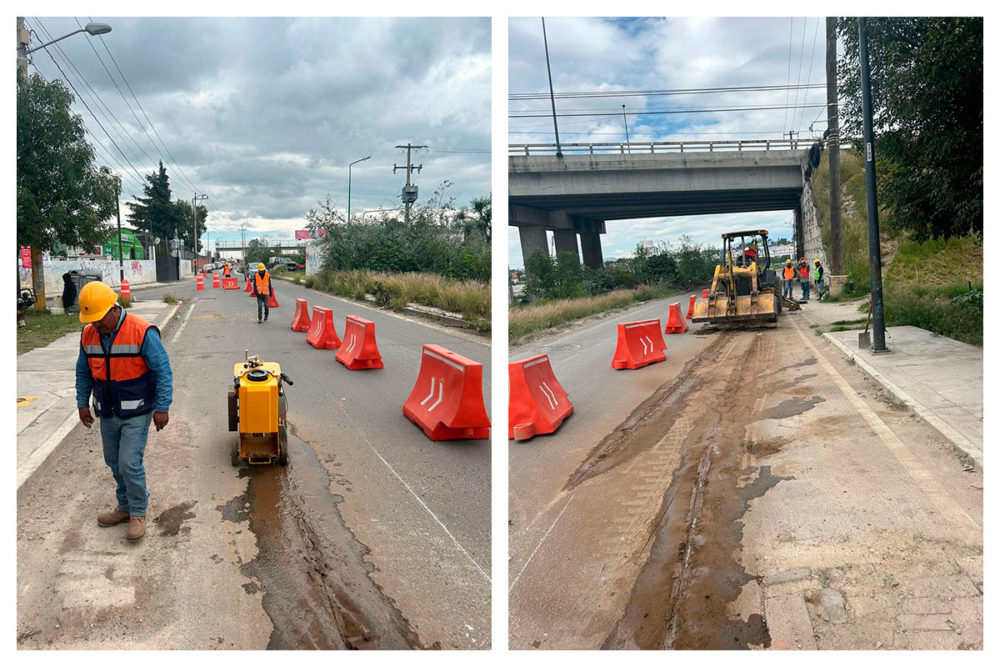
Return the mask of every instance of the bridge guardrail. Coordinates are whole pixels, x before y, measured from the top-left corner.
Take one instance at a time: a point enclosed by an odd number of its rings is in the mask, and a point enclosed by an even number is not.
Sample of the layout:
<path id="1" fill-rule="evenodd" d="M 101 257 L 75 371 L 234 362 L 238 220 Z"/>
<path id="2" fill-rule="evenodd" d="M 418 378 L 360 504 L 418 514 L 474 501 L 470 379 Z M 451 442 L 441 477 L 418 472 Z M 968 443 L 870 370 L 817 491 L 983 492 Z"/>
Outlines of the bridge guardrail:
<path id="1" fill-rule="evenodd" d="M 808 150 L 816 140 L 786 139 L 760 139 L 750 140 L 694 141 L 672 142 L 626 142 L 588 143 L 562 143 L 561 150 L 564 155 L 631 154 L 683 153 L 688 152 L 736 152 L 756 150 Z M 509 144 L 508 149 L 508 157 L 555 155 L 559 147 L 555 144 Z M 841 147 L 849 140 L 841 139 Z"/>

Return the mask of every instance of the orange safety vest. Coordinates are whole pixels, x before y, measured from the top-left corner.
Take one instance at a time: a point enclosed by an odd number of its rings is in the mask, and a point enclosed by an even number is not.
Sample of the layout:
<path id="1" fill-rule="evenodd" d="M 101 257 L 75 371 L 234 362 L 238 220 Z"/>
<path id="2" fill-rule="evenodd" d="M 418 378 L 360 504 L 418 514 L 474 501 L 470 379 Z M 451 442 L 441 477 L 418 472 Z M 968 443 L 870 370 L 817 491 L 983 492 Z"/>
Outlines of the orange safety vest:
<path id="1" fill-rule="evenodd" d="M 808 265 L 803 265 L 799 267 L 799 273 L 801 278 L 805 279 L 809 279 L 809 270 Z"/>
<path id="2" fill-rule="evenodd" d="M 224 277 L 230 277 L 231 273 L 231 267 L 227 264 L 224 269 Z"/>
<path id="3" fill-rule="evenodd" d="M 91 374 L 95 382 L 93 393 L 96 415 L 102 417 L 110 417 L 114 415 L 124 418 L 145 414 L 154 410 L 156 393 L 155 377 L 140 354 L 149 328 L 159 332 L 158 328 L 140 317 L 126 313 L 106 352 L 101 343 L 100 334 L 93 324 L 88 324 L 81 333 L 81 346 L 87 359 Z"/>
<path id="4" fill-rule="evenodd" d="M 270 294 L 270 275 L 267 271 L 262 278 L 259 272 L 254 272 L 254 281 L 257 294 L 267 296 Z"/>
<path id="5" fill-rule="evenodd" d="M 783 276 L 785 280 L 792 280 L 795 276 L 795 272 L 794 267 L 786 266 L 783 269 Z"/>

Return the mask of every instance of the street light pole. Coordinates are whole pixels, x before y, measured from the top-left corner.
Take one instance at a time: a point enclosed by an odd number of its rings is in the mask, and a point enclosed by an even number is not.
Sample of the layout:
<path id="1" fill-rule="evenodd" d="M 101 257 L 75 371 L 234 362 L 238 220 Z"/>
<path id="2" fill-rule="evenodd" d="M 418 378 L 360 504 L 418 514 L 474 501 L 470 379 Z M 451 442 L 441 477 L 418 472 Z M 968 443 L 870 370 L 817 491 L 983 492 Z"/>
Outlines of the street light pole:
<path id="1" fill-rule="evenodd" d="M 120 212 L 121 181 L 119 179 L 116 189 L 116 208 L 118 235 L 118 245 L 120 272 L 120 286 L 124 281 L 123 253 L 122 234 Z"/>
<path id="2" fill-rule="evenodd" d="M 866 18 L 861 17 L 858 24 L 863 116 L 863 137 L 865 153 L 865 173 L 869 248 L 872 332 L 872 352 L 886 352 L 883 293 L 882 285 L 879 229 L 875 167 L 870 71 L 866 25 Z"/>
<path id="3" fill-rule="evenodd" d="M 197 221 L 198 217 L 197 210 L 197 202 L 208 198 L 208 195 L 204 194 L 198 195 L 197 193 L 193 193 L 192 203 L 193 215 L 193 244 L 195 259 L 197 262 L 198 252 L 198 242 Z"/>
<path id="4" fill-rule="evenodd" d="M 348 194 L 347 217 L 347 222 L 350 222 L 351 218 L 351 184 L 352 176 L 351 171 L 353 164 L 355 164 L 367 160 L 371 158 L 370 155 L 354 161 L 349 164 L 349 181 Z"/>

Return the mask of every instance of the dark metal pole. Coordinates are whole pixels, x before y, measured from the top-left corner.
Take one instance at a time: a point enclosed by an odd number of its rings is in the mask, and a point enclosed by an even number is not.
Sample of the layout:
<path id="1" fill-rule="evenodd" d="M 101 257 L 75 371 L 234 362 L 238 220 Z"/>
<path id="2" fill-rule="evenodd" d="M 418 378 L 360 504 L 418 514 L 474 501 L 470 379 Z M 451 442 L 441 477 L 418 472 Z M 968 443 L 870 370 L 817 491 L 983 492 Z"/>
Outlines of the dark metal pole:
<path id="1" fill-rule="evenodd" d="M 557 149 L 556 156 L 562 157 L 561 145 L 559 137 L 554 95 L 548 49 L 544 17 L 542 17 L 543 38 L 545 47 L 546 63 L 548 75 L 548 79 L 550 88 L 550 96 Z"/>
<path id="2" fill-rule="evenodd" d="M 623 111 L 623 118 L 625 127 L 626 139 L 626 145 L 630 144 L 629 134 L 628 129 L 626 111 L 626 105 L 624 104 L 622 105 Z M 630 146 L 629 148 L 629 154 L 630 152 Z"/>
<path id="3" fill-rule="evenodd" d="M 829 166 L 831 249 L 832 275 L 843 275 L 841 231 L 841 195 L 839 129 L 838 84 L 837 78 L 836 17 L 827 17 L 826 22 L 826 40 L 827 114 L 828 118 L 827 147 Z"/>
<path id="4" fill-rule="evenodd" d="M 879 229 L 876 184 L 869 57 L 866 30 L 866 19 L 862 17 L 859 21 L 859 50 L 861 73 L 866 190 L 869 248 L 872 330 L 872 350 L 876 352 L 886 352 L 883 295 L 882 284 Z"/>
<path id="5" fill-rule="evenodd" d="M 118 238 L 119 263 L 120 267 L 120 286 L 124 280 L 123 253 L 121 224 L 120 211 L 120 198 L 121 184 L 119 180 L 116 190 L 116 206 L 117 216 Z"/>

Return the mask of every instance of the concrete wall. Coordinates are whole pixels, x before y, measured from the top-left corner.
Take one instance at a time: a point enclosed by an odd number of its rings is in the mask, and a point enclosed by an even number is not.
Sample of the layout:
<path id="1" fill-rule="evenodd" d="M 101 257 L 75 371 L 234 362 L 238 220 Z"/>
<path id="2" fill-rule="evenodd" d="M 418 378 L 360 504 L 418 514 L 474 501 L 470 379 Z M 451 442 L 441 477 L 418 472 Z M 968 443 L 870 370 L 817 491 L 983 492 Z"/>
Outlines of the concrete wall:
<path id="1" fill-rule="evenodd" d="M 315 241 L 311 241 L 305 245 L 305 272 L 307 276 L 315 275 L 320 272 L 322 259 L 319 252 L 320 244 Z"/>
<path id="2" fill-rule="evenodd" d="M 814 267 L 814 259 L 819 258 L 826 273 L 830 273 L 830 266 L 822 239 L 822 219 L 819 213 L 814 189 L 810 181 L 805 181 L 801 198 L 801 205 L 803 229 L 803 238 L 806 258 L 810 267 L 810 272 Z"/>
<path id="3" fill-rule="evenodd" d="M 61 275 L 73 270 L 88 273 L 99 273 L 102 277 L 102 281 L 116 288 L 120 288 L 119 279 L 120 274 L 118 261 L 110 259 L 81 259 L 53 260 L 44 263 L 46 296 L 62 295 L 64 283 Z M 123 265 L 125 276 L 131 286 L 156 282 L 155 260 L 125 260 Z M 27 287 L 31 285 L 31 269 L 22 269 L 18 262 L 21 284 Z M 192 276 L 190 261 L 181 261 L 181 276 Z"/>

